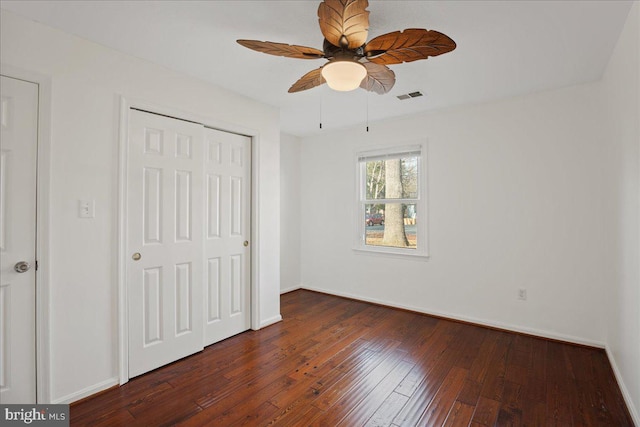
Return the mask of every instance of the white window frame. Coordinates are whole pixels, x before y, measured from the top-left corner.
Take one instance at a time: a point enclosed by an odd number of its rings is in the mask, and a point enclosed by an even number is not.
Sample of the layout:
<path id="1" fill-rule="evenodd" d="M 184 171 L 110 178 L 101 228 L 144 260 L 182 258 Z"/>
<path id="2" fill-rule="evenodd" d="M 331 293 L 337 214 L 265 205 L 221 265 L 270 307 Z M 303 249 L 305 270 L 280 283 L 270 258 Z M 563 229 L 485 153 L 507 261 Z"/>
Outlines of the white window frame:
<path id="1" fill-rule="evenodd" d="M 422 141 L 410 145 L 392 146 L 377 149 L 359 150 L 355 155 L 356 187 L 354 228 L 354 250 L 359 252 L 415 259 L 427 259 L 429 255 L 428 250 L 427 171 L 427 141 Z M 418 217 L 416 236 L 416 248 L 399 248 L 383 246 L 367 245 L 365 241 L 366 229 L 365 220 L 365 206 L 373 201 L 366 199 L 366 160 L 402 157 L 404 155 L 419 152 L 417 164 L 418 176 L 418 193 L 416 198 L 408 199 L 376 199 L 375 203 L 408 203 L 415 204 Z"/>

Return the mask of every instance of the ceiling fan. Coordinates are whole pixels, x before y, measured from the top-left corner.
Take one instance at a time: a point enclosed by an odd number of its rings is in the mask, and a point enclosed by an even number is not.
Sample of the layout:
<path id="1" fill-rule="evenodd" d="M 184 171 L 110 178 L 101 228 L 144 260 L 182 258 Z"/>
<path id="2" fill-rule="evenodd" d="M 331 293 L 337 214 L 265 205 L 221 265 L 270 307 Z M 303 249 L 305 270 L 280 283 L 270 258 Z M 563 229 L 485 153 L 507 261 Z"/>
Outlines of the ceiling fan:
<path id="1" fill-rule="evenodd" d="M 433 30 L 419 29 L 408 29 L 385 34 L 374 38 L 367 43 L 369 21 L 368 0 L 324 0 L 319 4 L 318 13 L 320 29 L 324 37 L 323 50 L 302 46 L 254 40 L 236 40 L 239 44 L 253 50 L 273 55 L 301 59 L 328 59 L 328 63 L 306 74 L 291 86 L 289 93 L 303 91 L 327 83 L 333 90 L 344 91 L 354 90 L 358 87 L 381 94 L 389 92 L 395 83 L 395 75 L 388 65 L 425 59 L 452 51 L 456 48 L 455 42 L 444 34 Z"/>

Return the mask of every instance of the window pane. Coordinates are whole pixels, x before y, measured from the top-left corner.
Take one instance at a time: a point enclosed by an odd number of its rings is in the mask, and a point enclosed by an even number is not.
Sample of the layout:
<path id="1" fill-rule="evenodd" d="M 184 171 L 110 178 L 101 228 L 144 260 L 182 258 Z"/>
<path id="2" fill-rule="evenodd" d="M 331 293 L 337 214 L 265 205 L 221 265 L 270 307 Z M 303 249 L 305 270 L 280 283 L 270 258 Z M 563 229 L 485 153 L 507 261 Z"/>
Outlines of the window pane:
<path id="1" fill-rule="evenodd" d="M 393 159 L 369 161 L 365 162 L 366 172 L 365 192 L 367 200 L 388 199 L 418 198 L 418 156 L 410 156 L 400 157 Z"/>
<path id="2" fill-rule="evenodd" d="M 416 237 L 417 236 L 416 205 L 412 204 L 391 203 L 389 204 L 365 204 L 365 245 L 380 246 L 415 249 L 417 244 Z"/>
<path id="3" fill-rule="evenodd" d="M 385 186 L 384 187 L 385 177 L 385 161 L 381 160 L 375 161 L 366 162 L 366 200 L 382 199 L 384 198 Z"/>

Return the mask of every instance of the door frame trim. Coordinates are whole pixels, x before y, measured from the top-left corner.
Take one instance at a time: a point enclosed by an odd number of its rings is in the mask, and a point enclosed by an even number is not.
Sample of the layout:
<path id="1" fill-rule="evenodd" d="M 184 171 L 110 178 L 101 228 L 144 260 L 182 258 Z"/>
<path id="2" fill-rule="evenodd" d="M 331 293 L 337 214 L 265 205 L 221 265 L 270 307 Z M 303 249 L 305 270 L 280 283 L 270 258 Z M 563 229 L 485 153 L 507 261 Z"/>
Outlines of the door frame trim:
<path id="1" fill-rule="evenodd" d="M 51 359 L 50 340 L 51 336 L 50 321 L 50 216 L 51 136 L 52 86 L 52 80 L 50 76 L 13 66 L 5 63 L 0 63 L 0 75 L 33 83 L 38 86 L 38 119 L 36 163 L 36 257 L 38 265 L 36 273 L 36 299 L 35 303 L 36 323 L 36 402 L 42 404 L 50 403 L 51 395 L 51 387 L 50 364 Z"/>
<path id="2" fill-rule="evenodd" d="M 207 127 L 223 131 L 247 136 L 251 138 L 251 239 L 250 293 L 251 297 L 251 329 L 257 330 L 264 326 L 260 324 L 259 247 L 259 201 L 259 159 L 260 135 L 257 130 L 194 113 L 138 99 L 120 95 L 118 165 L 118 187 L 117 251 L 116 274 L 118 285 L 118 374 L 119 384 L 122 385 L 129 381 L 128 356 L 128 328 L 126 274 L 126 256 L 127 216 L 128 208 L 127 203 L 128 137 L 130 111 L 132 108 L 194 122 L 202 124 Z"/>

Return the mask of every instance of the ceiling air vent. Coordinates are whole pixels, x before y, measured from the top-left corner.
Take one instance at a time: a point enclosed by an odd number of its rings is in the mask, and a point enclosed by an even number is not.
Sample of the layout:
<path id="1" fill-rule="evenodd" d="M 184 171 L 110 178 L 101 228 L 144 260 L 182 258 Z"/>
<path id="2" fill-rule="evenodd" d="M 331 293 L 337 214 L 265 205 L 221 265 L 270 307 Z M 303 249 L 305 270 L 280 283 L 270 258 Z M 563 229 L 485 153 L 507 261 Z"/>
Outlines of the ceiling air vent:
<path id="1" fill-rule="evenodd" d="M 397 98 L 401 100 L 404 100 L 417 97 L 423 96 L 423 95 L 420 91 L 416 91 L 406 94 L 398 95 Z"/>

